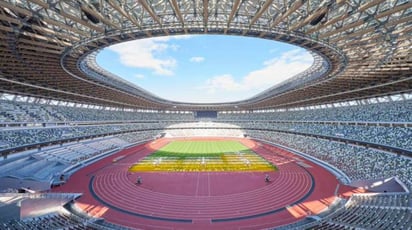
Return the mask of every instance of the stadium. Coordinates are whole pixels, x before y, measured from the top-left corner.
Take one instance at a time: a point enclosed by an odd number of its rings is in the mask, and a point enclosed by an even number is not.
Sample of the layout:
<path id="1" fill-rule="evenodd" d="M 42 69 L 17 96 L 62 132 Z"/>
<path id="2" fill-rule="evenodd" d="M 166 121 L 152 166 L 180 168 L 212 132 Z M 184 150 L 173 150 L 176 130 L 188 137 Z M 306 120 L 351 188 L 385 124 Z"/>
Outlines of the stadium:
<path id="1" fill-rule="evenodd" d="M 0 0 L 0 229 L 340 229 L 412 229 L 412 63 L 412 2 L 408 0 L 284 0 L 202 0 Z M 102 49 L 129 41 L 176 35 L 209 35 L 238 36 L 287 43 L 308 50 L 314 61 L 308 69 L 247 99 L 218 103 L 196 103 L 170 100 L 159 96 L 114 74 L 98 65 L 96 57 Z"/>

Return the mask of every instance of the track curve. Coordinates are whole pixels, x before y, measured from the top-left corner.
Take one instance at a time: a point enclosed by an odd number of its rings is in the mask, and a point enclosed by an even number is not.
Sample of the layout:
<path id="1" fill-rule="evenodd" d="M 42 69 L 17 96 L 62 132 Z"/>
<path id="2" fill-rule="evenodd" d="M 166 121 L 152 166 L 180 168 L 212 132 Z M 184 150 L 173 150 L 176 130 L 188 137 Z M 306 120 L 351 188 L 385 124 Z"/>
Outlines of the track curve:
<path id="1" fill-rule="evenodd" d="M 107 221 L 135 228 L 152 229 L 258 229 L 286 224 L 297 221 L 311 213 L 318 212 L 332 202 L 334 198 L 333 193 L 338 183 L 332 175 L 322 168 L 312 163 L 283 150 L 247 139 L 236 139 L 277 166 L 279 171 L 270 173 L 271 183 L 265 183 L 263 172 L 191 172 L 131 173 L 127 171 L 129 166 L 169 142 L 169 138 L 156 141 L 125 150 L 85 168 L 76 173 L 65 185 L 54 190 L 66 192 L 83 190 L 84 196 L 76 203 L 92 215 L 104 217 Z M 317 202 L 318 198 L 323 198 L 323 206 L 319 204 L 314 208 L 304 204 L 309 202 Z M 145 179 L 141 185 L 134 184 L 138 175 Z"/>

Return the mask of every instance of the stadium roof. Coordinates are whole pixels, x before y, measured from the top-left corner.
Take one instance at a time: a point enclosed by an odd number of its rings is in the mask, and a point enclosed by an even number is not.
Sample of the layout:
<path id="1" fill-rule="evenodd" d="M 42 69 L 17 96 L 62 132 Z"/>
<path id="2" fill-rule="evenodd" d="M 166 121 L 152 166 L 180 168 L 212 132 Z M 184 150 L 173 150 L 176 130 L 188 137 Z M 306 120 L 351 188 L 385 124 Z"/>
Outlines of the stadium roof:
<path id="1" fill-rule="evenodd" d="M 200 1 L 196 0 L 124 0 L 0 0 L 0 91 L 17 94 L 102 105 L 165 110 L 243 110 L 303 106 L 379 96 L 412 91 L 412 2 L 407 0 L 373 0 L 369 1 L 349 0 L 320 1 L 316 0 L 245 0 Z M 136 39 L 180 34 L 222 34 L 248 36 L 285 42 L 307 48 L 314 57 L 314 64 L 306 71 L 249 99 L 231 103 L 196 104 L 171 101 L 157 97 L 143 89 L 135 86 L 100 68 L 95 61 L 95 56 L 100 49 L 116 43 Z"/>

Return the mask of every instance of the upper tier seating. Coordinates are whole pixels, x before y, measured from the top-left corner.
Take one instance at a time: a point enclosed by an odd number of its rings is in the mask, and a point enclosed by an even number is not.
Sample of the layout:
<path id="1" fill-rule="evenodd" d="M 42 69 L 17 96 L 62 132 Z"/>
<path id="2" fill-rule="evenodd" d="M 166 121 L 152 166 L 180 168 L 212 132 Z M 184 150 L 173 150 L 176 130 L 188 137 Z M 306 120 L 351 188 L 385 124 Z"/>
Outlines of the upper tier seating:
<path id="1" fill-rule="evenodd" d="M 218 113 L 218 119 L 223 120 L 278 120 L 288 121 L 286 120 L 295 121 L 357 121 L 380 122 L 412 122 L 412 115 L 411 111 L 412 105 L 412 100 L 405 100 L 403 101 L 397 101 L 355 106 L 349 106 L 330 108 L 315 109 L 295 111 L 274 112 L 262 113 Z"/>
<path id="2" fill-rule="evenodd" d="M 165 113 L 143 112 L 134 112 L 94 109 L 74 107 L 37 104 L 21 102 L 0 100 L 0 122 L 54 122 L 77 121 L 102 121 L 135 120 L 194 120 L 194 113 Z M 289 121 L 352 121 L 375 122 L 412 122 L 412 113 L 409 111 L 412 106 L 412 100 L 406 100 L 404 101 L 399 101 L 362 105 L 331 108 L 314 109 L 294 111 L 268 112 L 260 113 L 218 113 L 218 120 L 266 120 Z"/>
<path id="3" fill-rule="evenodd" d="M 130 131 L 160 129 L 164 128 L 169 123 L 165 122 L 166 123 L 135 123 L 91 125 L 85 126 L 65 126 L 43 127 L 38 127 L 34 128 L 26 127 L 16 128 L 0 131 L 0 142 L 4 144 L 0 146 L 0 150 L 12 148 L 27 145 L 31 145 L 39 143 L 62 140 L 73 138 L 101 135 L 106 135 L 119 132 Z"/>
<path id="4" fill-rule="evenodd" d="M 9 122 L 18 122 L 29 123 L 36 122 L 43 123 L 41 122 L 50 123 L 56 122 L 79 121 L 122 121 L 129 120 L 127 121 L 154 120 L 193 120 L 195 116 L 191 113 L 181 113 L 177 114 L 173 113 L 136 112 L 117 111 L 98 109 L 93 109 L 74 107 L 50 105 L 37 104 L 21 102 L 0 100 L 0 123 Z"/>
<path id="5" fill-rule="evenodd" d="M 252 122 L 232 122 L 245 129 L 266 129 L 300 133 L 311 134 L 341 138 L 366 142 L 398 148 L 412 151 L 412 127 L 400 127 L 380 126 L 360 125 L 350 124 L 352 125 L 334 124 L 304 123 L 297 123 L 293 122 L 289 123 L 271 122 L 270 123 L 263 121 L 256 121 Z"/>

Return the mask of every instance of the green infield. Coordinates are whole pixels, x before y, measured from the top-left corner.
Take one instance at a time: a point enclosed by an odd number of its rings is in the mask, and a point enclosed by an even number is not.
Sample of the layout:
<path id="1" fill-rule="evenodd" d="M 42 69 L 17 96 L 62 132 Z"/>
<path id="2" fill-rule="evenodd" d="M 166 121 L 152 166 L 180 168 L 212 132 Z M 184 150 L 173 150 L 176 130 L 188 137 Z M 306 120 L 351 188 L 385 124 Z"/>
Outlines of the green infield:
<path id="1" fill-rule="evenodd" d="M 237 141 L 173 141 L 162 148 L 133 165 L 129 170 L 133 172 L 140 171 L 272 171 L 276 170 L 276 167 L 239 142 Z"/>

